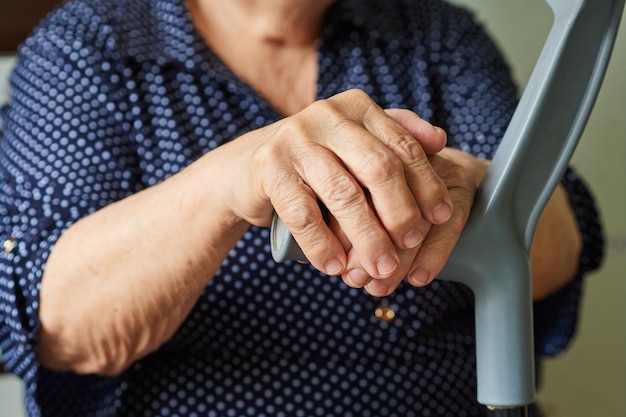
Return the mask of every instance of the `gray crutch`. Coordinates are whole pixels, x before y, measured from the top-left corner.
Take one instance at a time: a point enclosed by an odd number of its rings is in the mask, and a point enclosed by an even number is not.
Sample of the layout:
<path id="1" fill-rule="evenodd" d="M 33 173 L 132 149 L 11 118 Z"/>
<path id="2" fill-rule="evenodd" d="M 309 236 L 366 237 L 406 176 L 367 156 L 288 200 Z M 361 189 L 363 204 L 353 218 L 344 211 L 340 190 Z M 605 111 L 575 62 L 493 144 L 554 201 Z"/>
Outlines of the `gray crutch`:
<path id="1" fill-rule="evenodd" d="M 535 402 L 535 389 L 531 278 L 529 252 L 536 225 L 540 214 L 559 181 L 576 147 L 593 106 L 611 54 L 624 5 L 624 0 L 546 0 L 554 15 L 553 25 L 516 110 L 477 195 L 469 220 L 447 264 L 437 279 L 453 280 L 469 286 L 475 295 L 476 346 L 478 401 L 487 406 L 492 415 L 500 417 L 527 416 L 527 405 Z M 271 233 L 271 249 L 276 262 L 307 259 L 279 218 L 275 216 Z"/>

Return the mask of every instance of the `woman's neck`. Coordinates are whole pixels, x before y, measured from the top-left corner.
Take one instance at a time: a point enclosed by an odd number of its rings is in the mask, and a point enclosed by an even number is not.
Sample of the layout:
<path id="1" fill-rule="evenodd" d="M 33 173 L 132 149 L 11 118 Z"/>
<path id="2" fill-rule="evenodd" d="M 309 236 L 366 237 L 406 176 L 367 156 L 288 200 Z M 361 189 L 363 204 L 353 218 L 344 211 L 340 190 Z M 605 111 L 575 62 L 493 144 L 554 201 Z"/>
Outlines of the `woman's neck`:
<path id="1" fill-rule="evenodd" d="M 317 75 L 317 61 L 316 42 L 319 37 L 325 12 L 335 0 L 188 0 L 188 7 L 195 25 L 209 46 L 235 74 L 264 96 L 270 103 L 284 115 L 294 114 L 315 100 Z"/>
<path id="2" fill-rule="evenodd" d="M 271 47 L 309 45 L 318 38 L 324 14 L 334 0 L 190 0 L 190 6 L 197 11 L 196 19 L 201 19 L 209 32 L 219 39 L 231 35 L 241 43 L 245 41 L 258 45 L 265 44 Z"/>

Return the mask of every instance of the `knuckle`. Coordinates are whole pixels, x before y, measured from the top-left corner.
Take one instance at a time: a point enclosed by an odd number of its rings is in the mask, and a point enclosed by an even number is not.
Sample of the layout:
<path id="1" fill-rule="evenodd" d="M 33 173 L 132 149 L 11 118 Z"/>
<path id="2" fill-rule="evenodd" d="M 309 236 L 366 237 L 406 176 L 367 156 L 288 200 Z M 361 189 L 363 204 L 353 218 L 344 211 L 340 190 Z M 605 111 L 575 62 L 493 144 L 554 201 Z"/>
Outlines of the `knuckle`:
<path id="1" fill-rule="evenodd" d="M 294 141 L 295 140 L 308 140 L 310 136 L 309 130 L 307 128 L 306 119 L 295 116 L 284 120 L 282 123 L 277 123 L 277 130 L 274 136 L 279 140 L 273 142 L 280 146 Z"/>
<path id="2" fill-rule="evenodd" d="M 401 135 L 398 140 L 393 143 L 391 147 L 395 154 L 399 156 L 403 161 L 409 161 L 415 163 L 426 163 L 427 159 L 423 156 L 425 155 L 422 147 L 417 140 L 408 135 Z"/>
<path id="3" fill-rule="evenodd" d="M 270 145 L 257 148 L 251 155 L 250 163 L 252 167 L 252 171 L 257 175 L 263 188 L 267 191 L 274 192 L 276 187 L 283 182 L 288 175 L 285 168 L 284 164 L 281 163 L 282 157 L 282 152 L 280 148 L 276 146 L 268 146 Z"/>
<path id="4" fill-rule="evenodd" d="M 314 128 L 318 131 L 321 130 L 334 132 L 334 136 L 338 135 L 342 132 L 350 136 L 354 130 L 356 121 L 350 110 L 344 107 L 340 101 L 330 98 L 328 99 L 316 101 L 307 108 L 308 116 L 312 116 L 308 120 L 317 120 L 320 124 Z"/>
<path id="5" fill-rule="evenodd" d="M 366 198 L 362 188 L 347 177 L 343 176 L 338 176 L 333 178 L 329 178 L 323 191 L 323 199 L 329 208 L 334 207 L 339 208 L 352 206 L 360 204 L 367 204 Z"/>
<path id="6" fill-rule="evenodd" d="M 313 114 L 321 118 L 321 120 L 332 125 L 339 123 L 343 118 L 341 109 L 339 103 L 331 97 L 332 98 L 318 100 L 314 102 L 308 106 L 305 112 L 307 117 Z"/>
<path id="7" fill-rule="evenodd" d="M 344 102 L 349 103 L 350 107 L 354 108 L 363 119 L 368 118 L 372 112 L 382 112 L 382 110 L 370 97 L 364 90 L 354 88 L 354 89 L 347 90 L 334 96 L 327 100 L 330 103 L 339 102 L 343 103 Z"/>
<path id="8" fill-rule="evenodd" d="M 325 112 L 329 109 L 335 108 L 334 107 L 334 106 L 332 98 L 328 99 L 323 99 L 317 100 L 307 106 L 305 110 L 306 113 Z"/>
<path id="9" fill-rule="evenodd" d="M 359 165 L 359 175 L 365 183 L 371 186 L 379 184 L 385 184 L 403 174 L 404 170 L 402 162 L 393 152 L 389 152 L 382 149 L 373 152 L 369 152 L 364 155 Z"/>
<path id="10" fill-rule="evenodd" d="M 251 164 L 256 167 L 260 167 L 271 166 L 274 162 L 280 159 L 281 153 L 279 147 L 274 146 L 270 143 L 259 147 L 254 150 L 251 155 Z"/>
<path id="11" fill-rule="evenodd" d="M 357 104 L 367 105 L 368 106 L 374 103 L 369 96 L 365 91 L 356 88 L 352 88 L 340 94 L 341 97 L 353 101 Z"/>
<path id="12" fill-rule="evenodd" d="M 448 186 L 450 188 L 459 188 L 467 190 L 475 190 L 478 186 L 474 175 L 472 175 L 472 171 L 465 166 L 442 158 L 437 158 L 434 162 L 433 167 Z"/>
<path id="13" fill-rule="evenodd" d="M 295 204 L 285 204 L 281 210 L 281 218 L 286 225 L 288 225 L 290 230 L 294 233 L 304 235 L 308 235 L 313 228 L 313 226 L 317 224 L 317 220 L 319 216 L 303 204 L 293 203 Z"/>
<path id="14" fill-rule="evenodd" d="M 438 176 L 437 167 L 431 164 L 431 161 L 427 158 L 422 158 L 418 157 L 411 160 L 410 166 L 413 171 L 421 178 L 428 178 L 432 179 L 433 176 Z"/>
<path id="15" fill-rule="evenodd" d="M 302 245 L 302 249 L 306 251 L 307 257 L 311 256 L 313 257 L 308 259 L 316 259 L 320 257 L 327 256 L 328 243 L 325 239 L 323 230 L 326 226 L 323 220 L 322 214 L 311 207 L 300 204 L 288 204 L 281 208 L 280 215 L 282 221 L 293 235 Z"/>

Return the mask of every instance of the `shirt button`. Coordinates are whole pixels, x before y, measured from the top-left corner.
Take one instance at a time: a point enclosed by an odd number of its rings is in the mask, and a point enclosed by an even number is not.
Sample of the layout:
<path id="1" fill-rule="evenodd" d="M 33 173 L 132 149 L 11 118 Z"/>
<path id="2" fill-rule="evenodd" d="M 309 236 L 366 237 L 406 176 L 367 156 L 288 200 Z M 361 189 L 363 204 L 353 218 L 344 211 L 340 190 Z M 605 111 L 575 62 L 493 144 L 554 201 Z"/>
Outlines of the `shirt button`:
<path id="1" fill-rule="evenodd" d="M 386 322 L 390 322 L 395 318 L 396 314 L 392 307 L 391 307 L 387 305 L 381 305 L 376 308 L 375 312 L 375 316 L 380 320 Z"/>
<path id="2" fill-rule="evenodd" d="M 15 247 L 16 247 L 17 243 L 16 239 L 12 238 L 7 238 L 2 244 L 2 250 L 4 253 L 8 253 L 12 252 Z"/>

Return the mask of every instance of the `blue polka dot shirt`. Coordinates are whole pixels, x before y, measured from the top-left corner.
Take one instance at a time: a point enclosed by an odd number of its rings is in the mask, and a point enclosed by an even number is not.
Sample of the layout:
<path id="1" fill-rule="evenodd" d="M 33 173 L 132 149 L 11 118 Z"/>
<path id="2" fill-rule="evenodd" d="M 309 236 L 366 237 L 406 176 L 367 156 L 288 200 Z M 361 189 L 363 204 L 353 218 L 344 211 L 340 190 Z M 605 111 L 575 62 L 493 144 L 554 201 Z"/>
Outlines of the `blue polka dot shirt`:
<path id="1" fill-rule="evenodd" d="M 0 349 L 5 367 L 25 380 L 28 416 L 360 416 L 479 416 L 486 412 L 476 401 L 473 296 L 460 284 L 436 281 L 425 289 L 403 285 L 390 297 L 376 298 L 298 263 L 275 264 L 270 257 L 268 229 L 252 227 L 239 241 L 176 334 L 159 349 L 114 378 L 53 372 L 39 365 L 36 358 L 39 284 L 49 251 L 64 230 L 89 213 L 163 181 L 213 149 L 247 132 L 279 120 L 282 116 L 262 96 L 236 77 L 205 44 L 192 24 L 182 0 L 71 0 L 42 22 L 20 49 L 18 64 L 11 76 L 12 99 L 1 111 L 3 125 L 0 146 Z M 319 43 L 318 98 L 324 98 L 353 87 L 366 91 L 380 106 L 409 108 L 448 131 L 450 145 L 484 158 L 491 158 L 517 104 L 517 94 L 506 65 L 494 45 L 469 13 L 435 0 L 340 0 L 328 11 Z M 578 278 L 558 293 L 534 306 L 537 353 L 555 354 L 565 348 L 575 328 L 583 273 L 597 267 L 602 254 L 602 235 L 594 203 L 584 183 L 569 169 L 563 179 L 585 240 Z"/>

